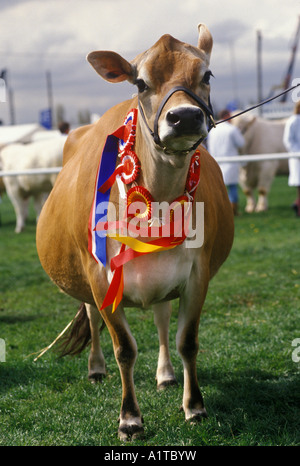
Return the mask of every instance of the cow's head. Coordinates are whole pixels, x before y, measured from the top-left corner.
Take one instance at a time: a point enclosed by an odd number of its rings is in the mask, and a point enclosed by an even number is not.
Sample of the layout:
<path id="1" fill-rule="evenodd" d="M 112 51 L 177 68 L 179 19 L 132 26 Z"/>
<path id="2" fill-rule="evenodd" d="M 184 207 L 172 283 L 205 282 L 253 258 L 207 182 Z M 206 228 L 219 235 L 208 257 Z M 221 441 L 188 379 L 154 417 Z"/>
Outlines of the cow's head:
<path id="1" fill-rule="evenodd" d="M 147 51 L 139 55 L 130 63 L 119 55 L 113 52 L 102 51 L 92 52 L 87 56 L 88 60 L 99 74 L 108 81 L 114 83 L 126 80 L 136 85 L 138 89 L 140 112 L 144 119 L 144 124 L 150 131 L 156 144 L 160 145 L 166 153 L 181 153 L 191 151 L 207 134 L 207 127 L 209 123 L 211 110 L 209 95 L 210 87 L 209 83 L 211 74 L 209 67 L 209 62 L 213 41 L 210 33 L 205 25 L 200 24 L 198 28 L 199 32 L 198 47 L 183 43 L 169 35 L 164 35 Z"/>

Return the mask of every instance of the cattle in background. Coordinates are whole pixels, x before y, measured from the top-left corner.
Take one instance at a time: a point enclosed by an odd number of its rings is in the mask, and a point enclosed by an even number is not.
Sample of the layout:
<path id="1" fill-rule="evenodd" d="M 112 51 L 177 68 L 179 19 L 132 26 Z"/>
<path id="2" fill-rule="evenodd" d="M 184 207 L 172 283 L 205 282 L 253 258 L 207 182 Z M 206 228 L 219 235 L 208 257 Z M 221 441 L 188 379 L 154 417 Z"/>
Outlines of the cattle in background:
<path id="1" fill-rule="evenodd" d="M 34 123 L 30 124 L 10 125 L 0 125 L 0 150 L 4 147 L 9 144 L 16 143 L 28 143 L 32 142 L 34 137 L 36 133 L 40 133 L 49 134 L 49 131 L 44 128 L 38 124 Z"/>
<path id="2" fill-rule="evenodd" d="M 2 177 L 0 177 L 0 206 L 1 208 L 2 196 L 5 192 L 5 187 Z M 0 227 L 2 223 L 1 216 L 1 211 L 0 213 Z M 1 166 L 0 168 L 1 170 Z"/>
<path id="3" fill-rule="evenodd" d="M 4 182 L 2 177 L 0 177 L 0 199 L 2 195 L 5 191 L 5 187 Z M 1 166 L 0 168 L 1 170 Z"/>
<path id="4" fill-rule="evenodd" d="M 197 379 L 196 361 L 198 350 L 198 330 L 200 315 L 210 281 L 227 257 L 232 246 L 234 225 L 232 210 L 218 164 L 199 143 L 207 136 L 207 125 L 211 119 L 209 59 L 212 47 L 212 38 L 205 25 L 199 25 L 198 48 L 185 44 L 168 35 L 162 36 L 155 45 L 129 62 L 115 52 L 92 52 L 87 58 L 100 76 L 113 84 L 125 80 L 138 86 L 138 96 L 109 109 L 95 124 L 74 131 L 65 143 L 63 168 L 42 210 L 37 227 L 37 247 L 42 266 L 55 283 L 65 292 L 84 303 L 70 335 L 80 336 L 80 351 L 91 334 L 92 341 L 89 359 L 89 377 L 97 381 L 107 373 L 99 337 L 99 327 L 103 318 L 110 333 L 121 377 L 123 391 L 119 424 L 119 435 L 121 439 L 135 438 L 143 433 L 143 422 L 134 387 L 133 372 L 138 348 L 125 316 L 125 306 L 147 308 L 153 304 L 155 323 L 158 329 L 160 348 L 156 375 L 158 388 L 174 383 L 175 377 L 169 355 L 168 332 L 172 300 L 179 298 L 178 329 L 176 343 L 184 368 L 184 390 L 182 407 L 187 421 L 195 421 L 207 416 Z M 129 210 L 135 197 L 143 207 L 132 214 L 134 221 L 143 218 L 146 231 L 154 220 L 161 225 L 160 218 L 152 215 L 153 199 L 159 203 L 188 202 L 194 227 L 204 228 L 204 242 L 194 244 L 191 238 L 183 236 L 177 239 L 157 233 L 157 239 L 131 236 L 114 234 L 114 228 L 118 229 L 119 217 L 130 227 Z M 92 241 L 103 222 L 97 223 L 95 215 L 101 211 L 102 202 L 97 203 L 98 196 L 105 195 L 111 185 L 108 208 L 108 225 L 113 229 L 101 254 L 108 255 L 99 261 Z M 197 210 L 204 202 L 204 218 L 197 218 Z M 115 222 L 112 216 L 116 208 L 120 215 Z M 114 163 L 112 171 L 106 171 L 112 159 Z M 122 177 L 114 182 L 115 173 Z M 98 176 L 101 182 L 94 187 Z M 165 221 L 172 221 L 169 213 Z M 119 159 L 116 137 L 119 141 Z M 111 267 L 116 267 L 113 276 Z"/>
<path id="5" fill-rule="evenodd" d="M 280 170 L 286 172 L 287 168 L 287 161 L 274 160 L 270 161 L 249 162 L 240 168 L 240 185 L 247 199 L 245 211 L 249 213 L 254 212 L 262 212 L 268 210 L 268 194 L 275 176 Z M 233 123 L 239 127 L 242 132 L 245 139 L 245 145 L 242 151 L 245 155 L 256 154 L 285 153 L 286 150 L 283 144 L 283 133 L 285 124 L 285 120 L 272 121 L 257 117 L 250 114 L 246 114 L 233 119 Z M 255 194 L 256 189 L 258 193 L 258 198 L 256 203 Z"/>
<path id="6" fill-rule="evenodd" d="M 0 155 L 0 166 L 2 171 L 20 171 L 35 168 L 43 168 L 62 167 L 63 147 L 66 140 L 66 136 L 59 136 L 55 138 L 26 144 L 16 143 L 8 145 L 1 150 Z M 3 180 L 6 190 L 8 196 L 13 205 L 16 216 L 16 223 L 15 232 L 19 233 L 24 229 L 28 211 L 29 199 L 33 197 L 36 214 L 38 218 L 43 205 L 57 178 L 57 174 L 47 174 L 29 175 L 4 176 Z"/>

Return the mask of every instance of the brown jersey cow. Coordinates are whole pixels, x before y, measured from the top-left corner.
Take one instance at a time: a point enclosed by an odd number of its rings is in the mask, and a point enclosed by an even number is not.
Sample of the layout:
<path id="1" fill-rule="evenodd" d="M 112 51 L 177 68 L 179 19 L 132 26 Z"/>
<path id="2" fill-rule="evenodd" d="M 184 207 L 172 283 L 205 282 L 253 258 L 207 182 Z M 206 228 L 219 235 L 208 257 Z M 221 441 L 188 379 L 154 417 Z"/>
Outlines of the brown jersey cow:
<path id="1" fill-rule="evenodd" d="M 227 257 L 232 246 L 234 226 L 232 210 L 218 165 L 200 144 L 207 135 L 207 127 L 211 122 L 209 61 L 213 40 L 206 26 L 199 25 L 198 47 L 191 46 L 166 35 L 147 51 L 139 55 L 130 63 L 114 52 L 100 51 L 89 54 L 88 59 L 97 72 L 108 81 L 114 83 L 126 80 L 138 86 L 138 96 L 114 107 L 104 114 L 96 124 L 81 128 L 70 135 L 65 146 L 63 168 L 43 209 L 37 226 L 37 248 L 42 265 L 49 276 L 62 290 L 85 304 L 82 313 L 89 321 L 92 344 L 89 359 L 89 377 L 96 379 L 105 374 L 105 365 L 99 339 L 99 325 L 103 319 L 111 335 L 116 359 L 120 370 L 123 391 L 119 424 L 119 438 L 138 437 L 143 431 L 143 422 L 135 392 L 133 377 L 134 364 L 137 356 L 137 346 L 126 319 L 124 308 L 132 306 L 144 308 L 153 305 L 155 323 L 158 329 L 160 347 L 156 377 L 159 388 L 174 382 L 175 378 L 168 351 L 168 329 L 172 300 L 179 298 L 178 330 L 176 340 L 178 351 L 183 361 L 184 375 L 183 408 L 187 421 L 207 417 L 197 379 L 196 360 L 198 349 L 198 325 L 209 282 Z M 164 236 L 158 228 L 156 235 L 138 238 L 128 230 L 128 235 L 106 234 L 105 241 L 106 262 L 97 260 L 90 245 L 91 237 L 97 233 L 98 223 L 91 222 L 91 212 L 102 207 L 101 203 L 95 204 L 95 198 L 101 192 L 109 192 L 108 213 L 99 228 L 106 222 L 106 229 L 126 222 L 132 195 L 142 207 L 132 215 L 133 220 L 142 218 L 145 225 L 163 224 L 160 217 L 152 215 L 152 202 L 169 204 L 176 200 L 178 205 L 188 204 L 189 224 L 196 233 L 203 228 L 203 241 L 195 240 L 188 234 Z M 113 134 L 119 143 L 123 134 L 134 134 L 131 150 L 124 155 L 119 145 L 118 156 L 113 156 L 106 149 L 107 136 Z M 103 170 L 112 160 L 117 170 L 102 179 L 99 186 L 95 187 L 100 159 Z M 137 116 L 136 127 L 122 134 L 126 117 L 132 110 Z M 140 167 L 135 176 L 131 169 L 135 163 L 131 157 L 133 150 Z M 118 286 L 110 301 L 108 297 L 113 288 L 112 284 Z M 199 205 L 204 207 L 204 216 L 199 215 Z M 199 168 L 199 156 L 201 166 L 199 180 L 196 173 Z M 84 330 L 84 322 L 79 318 L 78 322 Z M 114 207 L 119 213 L 113 218 Z M 110 182 L 110 192 L 105 185 Z M 119 278 L 114 283 L 115 273 Z"/>

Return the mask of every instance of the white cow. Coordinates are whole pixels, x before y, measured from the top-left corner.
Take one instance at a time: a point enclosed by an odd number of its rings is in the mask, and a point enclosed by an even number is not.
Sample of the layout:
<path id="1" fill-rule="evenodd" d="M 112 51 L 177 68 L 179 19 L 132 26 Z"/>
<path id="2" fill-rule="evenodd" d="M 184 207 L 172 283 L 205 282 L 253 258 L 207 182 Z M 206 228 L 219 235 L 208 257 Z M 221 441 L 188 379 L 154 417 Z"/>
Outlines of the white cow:
<path id="1" fill-rule="evenodd" d="M 3 171 L 9 171 L 24 170 L 32 168 L 43 168 L 58 167 L 62 166 L 62 157 L 66 136 L 60 136 L 54 139 L 44 140 L 27 144 L 18 143 L 10 144 L 1 150 L 0 159 L 0 166 Z M 24 228 L 28 212 L 29 197 L 34 197 L 34 205 L 37 217 L 38 218 L 43 205 L 56 180 L 57 174 L 43 174 L 37 175 L 32 175 L 4 176 L 3 179 L 7 194 L 13 204 L 16 215 L 16 225 L 15 232 L 20 233 Z"/>
<path id="2" fill-rule="evenodd" d="M 245 114 L 234 119 L 233 123 L 239 127 L 243 133 L 245 140 L 245 145 L 242 151 L 245 154 L 285 153 L 286 150 L 283 144 L 283 133 L 285 124 L 285 120 L 270 121 L 250 114 Z M 278 170 L 282 168 L 282 161 L 276 160 L 270 161 L 250 162 L 240 168 L 240 184 L 247 199 L 246 208 L 246 212 L 261 212 L 268 209 L 268 202 L 267 197 L 271 187 L 274 178 Z M 254 192 L 257 188 L 258 194 L 258 199 L 256 204 Z"/>

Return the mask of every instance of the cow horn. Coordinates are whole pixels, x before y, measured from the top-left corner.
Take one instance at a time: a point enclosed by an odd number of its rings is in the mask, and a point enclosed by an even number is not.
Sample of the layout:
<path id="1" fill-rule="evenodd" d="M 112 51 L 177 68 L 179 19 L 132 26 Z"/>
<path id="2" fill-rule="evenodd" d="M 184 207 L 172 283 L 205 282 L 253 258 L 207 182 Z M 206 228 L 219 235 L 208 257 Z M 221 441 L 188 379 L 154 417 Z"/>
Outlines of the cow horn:
<path id="1" fill-rule="evenodd" d="M 200 23 L 199 25 L 198 23 L 198 34 L 199 32 L 198 41 L 198 48 L 199 48 L 204 51 L 207 55 L 210 55 L 212 48 L 213 44 L 213 40 L 210 32 L 205 24 Z"/>

